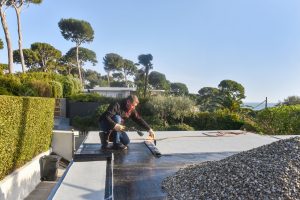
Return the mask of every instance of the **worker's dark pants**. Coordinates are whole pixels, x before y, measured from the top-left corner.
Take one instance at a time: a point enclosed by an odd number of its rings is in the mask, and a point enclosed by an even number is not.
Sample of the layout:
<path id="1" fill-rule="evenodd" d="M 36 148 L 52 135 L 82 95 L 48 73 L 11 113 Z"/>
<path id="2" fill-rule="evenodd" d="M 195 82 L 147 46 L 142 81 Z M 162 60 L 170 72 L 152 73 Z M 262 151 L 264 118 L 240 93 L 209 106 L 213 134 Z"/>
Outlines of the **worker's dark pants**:
<path id="1" fill-rule="evenodd" d="M 112 131 L 113 140 L 113 144 L 116 145 L 120 144 L 121 142 L 124 145 L 128 145 L 130 142 L 130 140 L 126 132 L 119 132 L 114 130 L 110 130 L 109 128 L 109 124 L 104 120 L 100 122 L 100 127 L 102 131 L 104 131 L 105 136 L 107 136 L 104 138 L 108 138 L 108 134 Z M 118 115 L 114 115 L 112 119 L 113 121 L 119 124 L 121 124 L 122 120 L 120 116 Z M 102 140 L 101 142 L 103 142 Z"/>

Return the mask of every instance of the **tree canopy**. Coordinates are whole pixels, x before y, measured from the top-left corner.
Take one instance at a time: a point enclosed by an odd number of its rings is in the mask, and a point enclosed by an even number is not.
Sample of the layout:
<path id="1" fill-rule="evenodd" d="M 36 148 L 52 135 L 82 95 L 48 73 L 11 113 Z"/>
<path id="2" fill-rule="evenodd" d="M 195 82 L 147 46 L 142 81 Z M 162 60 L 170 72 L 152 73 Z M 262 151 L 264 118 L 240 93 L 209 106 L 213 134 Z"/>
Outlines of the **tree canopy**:
<path id="1" fill-rule="evenodd" d="M 83 20 L 79 20 L 71 18 L 69 19 L 61 19 L 58 24 L 59 27 L 61 31 L 62 36 L 67 40 L 69 40 L 76 43 L 76 46 L 79 46 L 83 43 L 88 42 L 92 42 L 94 38 L 94 31 L 89 22 L 87 22 Z"/>
<path id="2" fill-rule="evenodd" d="M 200 105 L 200 109 L 203 111 L 207 111 L 211 112 L 214 111 L 219 108 L 219 104 L 218 104 L 220 92 L 218 88 L 210 87 L 202 87 L 198 92 L 199 95 L 198 100 L 198 104 Z"/>
<path id="3" fill-rule="evenodd" d="M 158 89 L 165 90 L 169 90 L 170 86 L 170 85 L 166 78 L 165 74 L 159 73 L 161 72 L 153 71 L 149 74 L 149 83 L 153 88 Z"/>
<path id="4" fill-rule="evenodd" d="M 230 111 L 236 111 L 240 109 L 240 105 L 242 104 L 242 99 L 245 99 L 244 88 L 241 84 L 231 80 L 224 80 L 222 81 L 221 81 L 217 88 L 209 87 L 205 87 L 199 90 L 199 95 L 198 102 L 200 106 L 200 109 L 206 111 L 213 111 L 219 109 L 227 109 Z"/>
<path id="5" fill-rule="evenodd" d="M 79 46 L 83 43 L 88 43 L 93 41 L 94 37 L 94 31 L 89 22 L 84 21 L 70 18 L 71 19 L 61 19 L 58 24 L 59 27 L 61 31 L 62 36 L 67 40 L 71 40 L 71 41 L 76 43 L 76 57 L 78 72 L 80 81 L 83 83 L 79 58 Z"/>
<path id="6" fill-rule="evenodd" d="M 222 80 L 218 86 L 218 87 L 220 91 L 220 99 L 219 103 L 225 108 L 229 109 L 231 111 L 237 111 L 242 103 L 242 99 L 246 98 L 245 97 L 245 93 L 244 88 L 241 84 L 236 82 L 232 80 Z"/>
<path id="7" fill-rule="evenodd" d="M 95 52 L 86 48 L 80 47 L 79 46 L 78 54 L 78 58 L 81 66 L 83 66 L 88 62 L 90 62 L 94 67 L 98 61 L 97 62 L 96 54 Z M 73 47 L 66 53 L 65 58 L 72 62 L 76 63 L 76 47 Z"/>
<path id="8" fill-rule="evenodd" d="M 29 69 L 34 69 L 38 70 L 41 66 L 39 66 L 38 61 L 38 57 L 37 53 L 30 49 L 23 49 L 24 60 L 26 65 Z M 13 59 L 15 63 L 21 63 L 20 53 L 19 50 L 14 50 L 13 55 Z"/>
<path id="9" fill-rule="evenodd" d="M 107 78 L 109 86 L 110 84 L 110 74 L 112 71 L 119 70 L 123 64 L 123 58 L 119 55 L 115 53 L 107 53 L 103 59 L 104 69 L 107 73 Z"/>
<path id="10" fill-rule="evenodd" d="M 99 73 L 96 71 L 88 69 L 89 70 L 84 71 L 85 79 L 88 83 L 86 86 L 88 87 L 86 88 L 93 88 L 97 85 L 99 86 L 103 85 L 103 78 L 100 73 Z"/>
<path id="11" fill-rule="evenodd" d="M 58 60 L 62 55 L 61 51 L 58 50 L 51 45 L 47 43 L 42 43 L 36 42 L 38 43 L 33 43 L 31 46 L 31 50 L 35 52 L 36 52 L 38 59 L 39 64 L 42 68 L 46 68 L 49 62 Z"/>
<path id="12" fill-rule="evenodd" d="M 187 84 L 176 82 L 175 83 L 171 83 L 170 88 L 171 86 L 171 92 L 177 95 L 188 95 L 189 93 L 188 89 L 186 85 Z"/>
<path id="13" fill-rule="evenodd" d="M 148 78 L 149 72 L 152 68 L 153 70 L 153 65 L 151 61 L 153 60 L 153 56 L 150 54 L 142 54 L 138 56 L 138 63 L 142 65 L 144 69 L 143 70 L 145 74 L 144 81 L 144 97 L 146 96 L 148 85 Z"/>
<path id="14" fill-rule="evenodd" d="M 56 63 L 61 57 L 62 56 L 61 52 L 51 45 L 47 43 L 41 43 L 37 42 L 32 44 L 30 49 L 23 49 L 24 60 L 27 67 L 34 71 L 48 71 L 52 69 Z M 13 54 L 14 62 L 17 63 L 21 63 L 20 51 L 18 50 L 14 50 Z"/>
<path id="15" fill-rule="evenodd" d="M 126 85 L 128 86 L 127 82 L 128 80 L 128 76 L 132 76 L 137 72 L 137 68 L 134 62 L 130 60 L 126 59 L 123 59 L 123 62 L 121 68 L 122 72 L 123 72 Z"/>

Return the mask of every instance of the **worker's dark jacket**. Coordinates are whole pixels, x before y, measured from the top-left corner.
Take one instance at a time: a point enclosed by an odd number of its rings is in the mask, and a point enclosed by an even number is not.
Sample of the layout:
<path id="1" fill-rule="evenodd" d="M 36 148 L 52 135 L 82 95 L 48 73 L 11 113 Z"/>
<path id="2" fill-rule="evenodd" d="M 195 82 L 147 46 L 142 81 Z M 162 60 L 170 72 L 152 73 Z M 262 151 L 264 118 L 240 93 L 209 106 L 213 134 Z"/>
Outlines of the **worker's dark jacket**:
<path id="1" fill-rule="evenodd" d="M 100 122 L 103 121 L 107 123 L 109 125 L 110 129 L 113 129 L 115 127 L 116 123 L 112 120 L 113 116 L 118 115 L 124 120 L 128 118 L 130 118 L 134 121 L 139 125 L 144 128 L 148 131 L 150 130 L 150 126 L 143 120 L 135 109 L 131 110 L 127 107 L 127 100 L 125 99 L 110 105 L 106 111 L 100 116 L 99 120 Z"/>

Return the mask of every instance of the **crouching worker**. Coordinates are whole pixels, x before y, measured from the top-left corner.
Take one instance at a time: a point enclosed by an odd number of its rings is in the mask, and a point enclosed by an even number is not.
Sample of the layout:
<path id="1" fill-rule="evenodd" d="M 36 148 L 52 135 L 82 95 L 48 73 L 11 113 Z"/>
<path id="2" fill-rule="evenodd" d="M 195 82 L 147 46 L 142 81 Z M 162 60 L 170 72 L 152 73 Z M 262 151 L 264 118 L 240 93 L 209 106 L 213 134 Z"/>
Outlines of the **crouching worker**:
<path id="1" fill-rule="evenodd" d="M 113 145 L 113 149 L 127 149 L 127 145 L 131 142 L 129 138 L 125 131 L 124 120 L 130 118 L 139 125 L 144 128 L 149 132 L 149 137 L 155 139 L 155 134 L 148 124 L 142 119 L 135 109 L 139 102 L 137 95 L 130 95 L 128 97 L 110 105 L 107 109 L 101 116 L 99 120 L 100 122 L 100 127 L 102 131 L 100 133 L 100 137 L 102 146 L 101 149 L 106 149 L 108 145 L 108 140 L 109 136 L 112 136 Z"/>

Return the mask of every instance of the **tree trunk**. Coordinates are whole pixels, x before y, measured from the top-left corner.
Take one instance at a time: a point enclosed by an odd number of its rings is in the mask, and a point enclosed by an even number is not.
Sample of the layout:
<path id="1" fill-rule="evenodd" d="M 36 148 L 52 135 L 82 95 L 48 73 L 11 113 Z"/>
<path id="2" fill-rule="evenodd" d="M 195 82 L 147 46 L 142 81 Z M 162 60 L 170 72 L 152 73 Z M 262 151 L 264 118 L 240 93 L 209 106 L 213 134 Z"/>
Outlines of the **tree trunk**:
<path id="1" fill-rule="evenodd" d="M 110 88 L 110 83 L 109 76 L 110 78 L 110 73 L 111 72 L 107 71 L 107 77 L 108 85 Z"/>
<path id="2" fill-rule="evenodd" d="M 124 69 L 124 75 L 125 83 L 128 89 L 128 86 L 129 88 L 127 81 L 128 83 L 127 78 L 126 71 Z"/>
<path id="3" fill-rule="evenodd" d="M 78 70 L 79 76 L 80 81 L 83 86 L 83 82 L 81 72 L 81 67 L 79 61 L 79 47 L 80 46 L 76 45 L 76 58 Z"/>
<path id="4" fill-rule="evenodd" d="M 146 96 L 147 89 L 148 79 L 148 72 L 146 69 L 146 72 L 144 84 L 144 99 Z"/>
<path id="5" fill-rule="evenodd" d="M 13 72 L 13 53 L 11 41 L 10 35 L 8 29 L 7 21 L 6 20 L 6 16 L 5 11 L 4 13 L 2 6 L 0 9 L 1 21 L 5 36 L 7 46 L 8 56 L 8 65 L 9 73 L 12 74 Z"/>
<path id="6" fill-rule="evenodd" d="M 14 8 L 17 16 L 18 32 L 18 41 L 19 49 L 21 64 L 23 73 L 25 73 L 25 63 L 23 54 L 22 43 L 22 39 L 21 24 L 20 15 L 21 9 L 16 7 L 14 4 Z"/>

